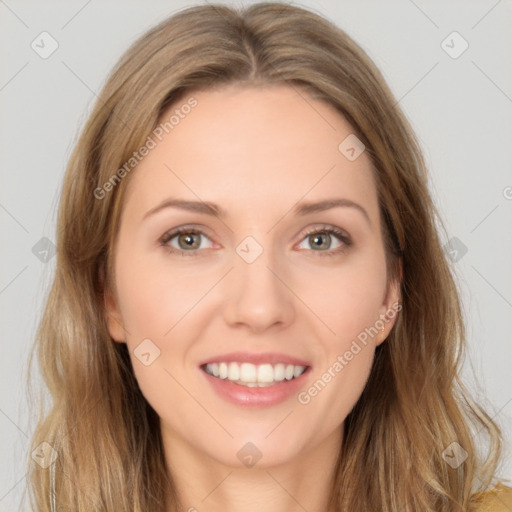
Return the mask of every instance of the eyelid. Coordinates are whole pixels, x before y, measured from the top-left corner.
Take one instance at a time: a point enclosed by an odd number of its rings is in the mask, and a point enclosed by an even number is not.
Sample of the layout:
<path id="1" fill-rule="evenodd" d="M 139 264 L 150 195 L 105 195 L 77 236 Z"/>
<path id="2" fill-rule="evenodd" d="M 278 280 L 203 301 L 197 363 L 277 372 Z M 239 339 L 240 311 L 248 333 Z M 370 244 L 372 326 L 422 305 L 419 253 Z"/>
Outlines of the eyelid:
<path id="1" fill-rule="evenodd" d="M 215 244 L 212 239 L 207 233 L 208 229 L 204 226 L 190 225 L 181 226 L 167 230 L 158 240 L 159 245 L 166 247 L 170 252 L 186 253 L 192 255 L 199 252 L 204 252 L 204 248 L 202 251 L 195 249 L 188 251 L 177 249 L 168 245 L 169 241 L 173 239 L 183 233 L 190 233 L 203 236 L 207 238 L 214 244 Z"/>
<path id="2" fill-rule="evenodd" d="M 306 250 L 309 255 L 328 256 L 333 256 L 340 255 L 350 248 L 354 244 L 351 235 L 345 230 L 336 226 L 328 224 L 324 224 L 320 225 L 316 224 L 310 228 L 307 228 L 301 232 L 299 244 L 309 236 L 316 233 L 326 233 L 337 238 L 341 242 L 341 246 L 335 249 L 331 249 L 323 251 Z"/>
<path id="3" fill-rule="evenodd" d="M 306 250 L 306 252 L 315 253 L 319 255 L 331 256 L 342 253 L 350 247 L 353 243 L 351 235 L 345 230 L 336 226 L 328 224 L 314 224 L 313 226 L 302 229 L 298 243 L 300 243 L 312 234 L 319 233 L 326 233 L 337 238 L 343 244 L 341 248 L 331 249 L 323 251 Z M 170 229 L 161 236 L 158 241 L 160 245 L 165 247 L 172 253 L 184 254 L 188 256 L 197 254 L 205 251 L 205 249 L 192 249 L 188 251 L 177 249 L 168 245 L 168 242 L 182 233 L 190 233 L 207 237 L 214 245 L 215 243 L 209 235 L 204 230 L 208 231 L 207 226 L 197 225 L 185 225 Z"/>
<path id="4" fill-rule="evenodd" d="M 309 235 L 314 233 L 321 232 L 325 232 L 334 233 L 336 236 L 346 240 L 352 242 L 352 239 L 348 232 L 345 230 L 336 226 L 328 224 L 315 224 L 311 227 L 304 228 L 301 232 L 301 236 L 300 240 L 302 240 Z"/>

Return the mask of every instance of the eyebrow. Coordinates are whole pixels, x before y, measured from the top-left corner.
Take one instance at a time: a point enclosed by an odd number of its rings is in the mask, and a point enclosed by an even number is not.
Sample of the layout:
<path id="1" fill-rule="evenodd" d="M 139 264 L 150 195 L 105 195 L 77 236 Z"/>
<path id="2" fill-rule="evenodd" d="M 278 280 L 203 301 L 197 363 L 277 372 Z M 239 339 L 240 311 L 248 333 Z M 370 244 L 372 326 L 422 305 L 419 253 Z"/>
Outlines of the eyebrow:
<path id="1" fill-rule="evenodd" d="M 173 198 L 167 198 L 158 205 L 145 213 L 143 220 L 167 208 L 176 208 L 192 212 L 224 218 L 227 218 L 227 212 L 218 205 L 214 203 L 206 201 L 196 201 Z M 314 202 L 303 202 L 298 204 L 292 211 L 295 215 L 303 216 L 328 210 L 337 207 L 348 207 L 353 208 L 362 213 L 366 220 L 371 226 L 371 220 L 366 210 L 359 204 L 346 198 L 333 198 Z"/>

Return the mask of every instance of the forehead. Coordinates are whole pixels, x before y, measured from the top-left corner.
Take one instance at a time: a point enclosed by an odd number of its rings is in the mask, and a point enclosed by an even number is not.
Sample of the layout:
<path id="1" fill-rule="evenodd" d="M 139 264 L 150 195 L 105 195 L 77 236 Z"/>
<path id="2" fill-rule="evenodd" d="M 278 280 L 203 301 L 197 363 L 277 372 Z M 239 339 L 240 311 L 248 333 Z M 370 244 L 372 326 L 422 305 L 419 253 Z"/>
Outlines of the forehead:
<path id="1" fill-rule="evenodd" d="M 144 212 L 170 195 L 195 200 L 208 200 L 225 205 L 223 209 L 258 208 L 265 203 L 267 209 L 286 210 L 303 198 L 310 201 L 335 196 L 346 197 L 363 203 L 371 216 L 378 215 L 376 194 L 370 161 L 365 152 L 351 162 L 339 149 L 340 143 L 353 133 L 353 129 L 340 113 L 327 103 L 310 97 L 303 90 L 285 85 L 261 87 L 242 87 L 233 85 L 217 89 L 194 91 L 169 107 L 161 119 L 162 127 L 174 113 L 174 124 L 169 123 L 159 138 L 152 136 L 156 144 L 137 166 L 130 178 L 125 199 L 126 207 Z M 180 109 L 192 97 L 198 103 L 191 109 Z"/>

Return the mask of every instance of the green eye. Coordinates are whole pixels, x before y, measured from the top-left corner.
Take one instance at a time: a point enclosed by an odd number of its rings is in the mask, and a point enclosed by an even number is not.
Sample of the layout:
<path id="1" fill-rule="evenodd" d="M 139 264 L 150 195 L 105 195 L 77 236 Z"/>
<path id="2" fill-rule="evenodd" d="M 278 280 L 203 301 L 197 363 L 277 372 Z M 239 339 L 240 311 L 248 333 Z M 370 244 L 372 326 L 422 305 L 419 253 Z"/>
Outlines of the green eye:
<path id="1" fill-rule="evenodd" d="M 315 228 L 307 232 L 304 236 L 304 241 L 309 241 L 312 247 L 316 247 L 317 248 L 312 250 L 322 256 L 333 256 L 344 252 L 352 243 L 350 239 L 346 233 L 334 227 L 325 226 L 321 228 Z M 331 249 L 332 241 L 333 237 L 337 239 L 341 242 L 333 249 Z"/>
<path id="2" fill-rule="evenodd" d="M 309 241 L 312 252 L 324 256 L 332 256 L 343 253 L 353 244 L 347 233 L 337 228 L 330 226 L 321 226 L 310 230 L 304 234 L 302 243 Z M 201 236 L 211 241 L 207 235 L 198 229 L 184 226 L 170 231 L 163 235 L 159 243 L 166 248 L 170 253 L 179 254 L 183 256 L 192 256 L 197 255 L 200 250 L 206 248 L 201 246 Z M 338 244 L 336 248 L 331 248 L 333 238 L 338 240 Z M 176 245 L 170 244 L 176 239 Z"/>
<path id="3" fill-rule="evenodd" d="M 167 233 L 162 237 L 161 242 L 171 253 L 179 252 L 183 255 L 194 255 L 195 252 L 201 248 L 201 237 L 205 237 L 209 239 L 204 233 L 198 230 L 185 227 L 181 227 Z M 170 242 L 176 238 L 178 246 L 170 245 Z"/>

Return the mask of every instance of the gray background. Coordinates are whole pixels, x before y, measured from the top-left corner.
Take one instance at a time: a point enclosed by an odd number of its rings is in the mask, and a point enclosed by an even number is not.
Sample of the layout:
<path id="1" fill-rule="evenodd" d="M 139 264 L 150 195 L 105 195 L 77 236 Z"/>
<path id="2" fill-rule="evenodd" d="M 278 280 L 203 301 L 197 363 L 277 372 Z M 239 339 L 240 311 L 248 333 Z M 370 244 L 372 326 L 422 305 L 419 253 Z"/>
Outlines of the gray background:
<path id="1" fill-rule="evenodd" d="M 454 266 L 465 308 L 470 349 L 464 369 L 466 381 L 506 432 L 508 452 L 500 476 L 512 478 L 510 442 L 512 431 L 511 341 L 512 319 L 512 158 L 510 147 L 512 140 L 512 2 L 503 0 L 459 1 L 306 1 L 298 3 L 326 16 L 354 37 L 379 66 L 419 137 L 431 172 L 431 188 L 448 230 L 444 243 L 456 236 L 467 252 L 458 252 Z M 0 422 L 1 444 L 0 511 L 29 510 L 28 499 L 21 500 L 25 483 L 28 442 L 36 423 L 29 415 L 25 382 L 27 359 L 56 260 L 40 251 L 45 248 L 43 237 L 54 240 L 55 215 L 64 169 L 78 133 L 110 68 L 133 40 L 158 21 L 192 2 L 82 0 L 62 2 L 32 2 L 17 0 L 0 0 L 1 69 L 0 74 L 0 139 L 1 148 L 0 201 L 1 247 L 0 285 L 1 369 Z M 43 30 L 49 32 L 59 45 L 53 54 L 44 60 L 30 46 Z M 469 48 L 457 58 L 450 57 L 441 44 L 455 30 L 469 43 Z M 447 42 L 455 52 L 462 46 L 453 37 Z"/>

